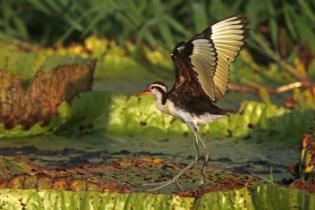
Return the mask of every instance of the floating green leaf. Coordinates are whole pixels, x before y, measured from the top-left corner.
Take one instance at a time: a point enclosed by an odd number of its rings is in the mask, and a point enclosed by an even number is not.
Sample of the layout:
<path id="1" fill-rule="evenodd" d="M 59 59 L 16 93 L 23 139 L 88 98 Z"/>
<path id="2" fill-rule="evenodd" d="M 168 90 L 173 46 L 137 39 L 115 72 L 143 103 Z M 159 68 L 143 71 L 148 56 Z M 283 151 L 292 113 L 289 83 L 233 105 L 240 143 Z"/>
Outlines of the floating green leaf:
<path id="1" fill-rule="evenodd" d="M 244 188 L 238 190 L 223 192 L 215 192 L 205 194 L 199 198 L 185 197 L 181 197 L 177 195 L 138 193 L 121 194 L 117 193 L 75 192 L 52 190 L 26 190 L 0 189 L 0 200 L 2 208 L 7 209 L 62 209 L 72 210 L 79 209 L 157 209 L 196 209 L 213 210 L 226 209 L 235 210 L 246 209 L 250 210 L 267 209 L 284 209 L 289 210 L 298 209 L 311 210 L 315 208 L 315 197 L 305 192 L 293 189 L 280 187 L 273 185 L 263 185 L 258 187 L 251 192 Z"/>

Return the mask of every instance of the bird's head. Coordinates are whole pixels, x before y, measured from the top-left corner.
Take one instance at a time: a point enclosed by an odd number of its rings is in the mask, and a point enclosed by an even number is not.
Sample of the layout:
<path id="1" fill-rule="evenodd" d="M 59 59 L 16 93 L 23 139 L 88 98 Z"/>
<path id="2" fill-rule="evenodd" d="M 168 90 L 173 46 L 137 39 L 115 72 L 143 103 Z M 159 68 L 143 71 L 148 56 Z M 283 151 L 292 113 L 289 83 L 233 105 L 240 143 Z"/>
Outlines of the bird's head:
<path id="1" fill-rule="evenodd" d="M 153 82 L 155 83 L 151 83 L 148 88 L 137 94 L 138 98 L 139 96 L 150 95 L 152 94 L 158 97 L 162 97 L 166 95 L 167 91 L 167 87 L 164 83 L 160 82 Z"/>
<path id="2" fill-rule="evenodd" d="M 176 45 L 171 53 L 171 56 L 173 60 L 176 56 L 177 56 L 184 50 L 185 46 L 186 43 L 183 41 L 180 42 Z"/>

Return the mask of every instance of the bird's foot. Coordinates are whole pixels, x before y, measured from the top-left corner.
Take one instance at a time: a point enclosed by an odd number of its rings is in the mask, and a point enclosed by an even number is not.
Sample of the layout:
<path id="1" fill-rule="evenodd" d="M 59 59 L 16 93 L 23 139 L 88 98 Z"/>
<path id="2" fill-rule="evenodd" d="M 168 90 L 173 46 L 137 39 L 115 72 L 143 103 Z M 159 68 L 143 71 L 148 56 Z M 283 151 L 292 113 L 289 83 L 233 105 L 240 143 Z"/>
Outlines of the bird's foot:
<path id="1" fill-rule="evenodd" d="M 176 184 L 179 188 L 181 190 L 183 189 L 178 182 L 178 178 L 183 175 L 186 171 L 190 169 L 197 163 L 198 159 L 198 157 L 196 157 L 193 161 L 182 170 L 176 175 L 170 179 L 168 180 L 156 183 L 151 183 L 143 185 L 144 186 L 157 186 L 152 189 L 146 190 L 149 191 L 156 191 L 161 189 L 173 183 L 177 183 Z"/>
<path id="2" fill-rule="evenodd" d="M 157 191 L 171 184 L 175 183 L 180 190 L 183 190 L 182 186 L 179 184 L 178 180 L 179 176 L 175 176 L 172 178 L 161 182 L 149 183 L 143 184 L 143 186 L 157 186 L 151 189 L 145 190 L 149 192 L 156 191 Z"/>

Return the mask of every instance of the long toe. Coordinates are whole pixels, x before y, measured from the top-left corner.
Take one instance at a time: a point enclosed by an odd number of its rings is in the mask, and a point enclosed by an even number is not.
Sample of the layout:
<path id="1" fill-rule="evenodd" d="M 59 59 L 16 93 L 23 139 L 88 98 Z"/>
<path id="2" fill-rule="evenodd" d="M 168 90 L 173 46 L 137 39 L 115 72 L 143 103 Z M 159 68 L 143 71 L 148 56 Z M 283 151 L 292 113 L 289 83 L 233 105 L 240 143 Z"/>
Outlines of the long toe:
<path id="1" fill-rule="evenodd" d="M 158 182 L 148 183 L 141 184 L 141 186 L 145 187 L 148 186 L 157 186 L 165 184 L 163 183 L 169 182 L 169 180 L 165 180 L 165 181 Z"/>
<path id="2" fill-rule="evenodd" d="M 166 182 L 154 188 L 146 190 L 148 192 L 158 191 L 159 190 L 177 181 L 175 180 L 171 179 L 167 181 Z"/>

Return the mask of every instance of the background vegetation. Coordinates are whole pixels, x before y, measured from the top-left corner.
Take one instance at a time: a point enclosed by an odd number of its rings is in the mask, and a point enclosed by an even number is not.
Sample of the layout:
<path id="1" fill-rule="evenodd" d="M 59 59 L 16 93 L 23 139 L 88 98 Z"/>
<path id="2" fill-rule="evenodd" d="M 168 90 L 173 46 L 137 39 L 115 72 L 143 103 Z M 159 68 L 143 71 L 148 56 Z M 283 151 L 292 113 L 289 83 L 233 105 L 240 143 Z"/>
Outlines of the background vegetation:
<path id="1" fill-rule="evenodd" d="M 187 39 L 210 24 L 234 14 L 243 13 L 247 16 L 250 27 L 250 32 L 248 45 L 250 50 L 264 55 L 273 60 L 286 59 L 290 62 L 295 55 L 303 56 L 306 60 L 315 49 L 314 23 L 315 19 L 314 9 L 315 5 L 314 1 L 300 0 L 295 1 L 285 0 L 280 1 L 264 0 L 258 3 L 254 0 L 242 0 L 238 1 L 226 0 L 213 0 L 185 1 L 177 0 L 173 1 L 153 0 L 78 0 L 74 1 L 68 0 L 45 1 L 37 0 L 30 0 L 16 1 L 10 0 L 1 3 L 0 22 L 1 36 L 9 38 L 13 37 L 22 40 L 47 46 L 56 46 L 61 43 L 81 42 L 90 35 L 94 34 L 116 40 L 122 44 L 128 40 L 136 43 L 137 47 L 143 41 L 153 48 L 162 48 L 170 51 L 179 40 Z M 254 56 L 258 59 L 262 56 Z"/>
<path id="2" fill-rule="evenodd" d="M 258 3 L 254 0 L 242 0 L 238 1 L 226 0 L 181 1 L 143 0 L 93 0 L 89 1 L 79 0 L 74 1 L 68 0 L 45 1 L 37 0 L 16 1 L 11 0 L 0 3 L 0 37 L 5 40 L 14 38 L 43 46 L 55 46 L 68 45 L 75 42 L 81 43 L 92 34 L 115 41 L 121 46 L 125 47 L 126 42 L 134 43 L 137 50 L 131 53 L 134 57 L 139 55 L 144 44 L 150 48 L 162 52 L 167 58 L 174 45 L 181 40 L 185 40 L 206 27 L 225 17 L 240 13 L 245 14 L 248 18 L 250 30 L 247 48 L 255 61 L 260 65 L 265 66 L 274 62 L 294 77 L 303 82 L 302 86 L 310 86 L 310 80 L 305 74 L 311 71 L 310 66 L 312 62 L 315 49 L 315 5 L 313 1 L 302 0 L 294 1 L 284 0 L 280 1 L 264 0 Z M 261 70 L 260 66 L 254 70 Z M 144 59 L 140 55 L 140 61 Z M 300 64 L 299 69 L 295 66 Z"/>

